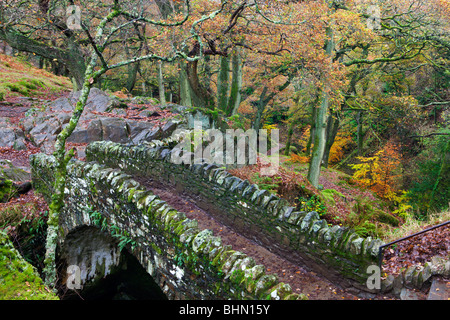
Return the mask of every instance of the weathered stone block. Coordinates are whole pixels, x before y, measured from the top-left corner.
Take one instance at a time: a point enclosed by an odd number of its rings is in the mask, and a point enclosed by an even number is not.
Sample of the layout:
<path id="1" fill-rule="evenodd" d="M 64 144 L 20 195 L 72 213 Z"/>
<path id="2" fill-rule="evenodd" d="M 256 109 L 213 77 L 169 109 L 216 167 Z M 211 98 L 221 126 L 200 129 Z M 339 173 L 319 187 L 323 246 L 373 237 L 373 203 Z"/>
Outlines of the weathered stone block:
<path id="1" fill-rule="evenodd" d="M 192 247 L 193 251 L 197 253 L 201 251 L 208 241 L 211 241 L 213 236 L 213 232 L 210 230 L 206 229 L 201 231 L 195 236 L 195 237 L 192 242 Z"/>
<path id="2" fill-rule="evenodd" d="M 273 287 L 277 282 L 277 280 L 278 280 L 276 275 L 270 274 L 272 275 L 263 275 L 257 282 L 254 290 L 254 294 L 258 297 L 263 298 L 261 299 L 265 299 L 268 297 L 265 294 L 269 288 Z"/>
<path id="3" fill-rule="evenodd" d="M 259 190 L 258 186 L 254 184 L 252 184 L 247 187 L 246 187 L 242 193 L 242 197 L 246 198 L 247 200 L 251 200 L 252 197 L 255 191 Z"/>
<path id="4" fill-rule="evenodd" d="M 301 221 L 300 227 L 303 232 L 307 232 L 315 221 L 319 220 L 319 216 L 317 212 L 313 211 L 312 211 L 308 213 Z"/>
<path id="5" fill-rule="evenodd" d="M 270 297 L 271 300 L 284 300 L 285 298 L 286 297 L 292 293 L 292 289 L 290 286 L 290 285 L 283 283 L 278 283 L 278 284 L 271 288 L 270 289 L 268 293 Z"/>

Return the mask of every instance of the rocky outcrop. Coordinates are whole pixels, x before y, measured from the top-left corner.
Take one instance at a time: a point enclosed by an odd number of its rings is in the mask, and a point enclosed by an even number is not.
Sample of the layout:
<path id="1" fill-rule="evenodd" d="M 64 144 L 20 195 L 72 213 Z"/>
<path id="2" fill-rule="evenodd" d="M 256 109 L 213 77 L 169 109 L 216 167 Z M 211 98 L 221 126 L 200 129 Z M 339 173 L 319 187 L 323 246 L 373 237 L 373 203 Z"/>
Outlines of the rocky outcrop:
<path id="1" fill-rule="evenodd" d="M 0 202 L 8 202 L 10 199 L 26 193 L 31 189 L 31 174 L 21 168 L 18 168 L 12 165 L 9 161 L 5 160 L 0 160 Z"/>
<path id="2" fill-rule="evenodd" d="M 111 98 L 108 94 L 94 87 L 91 91 L 84 110 L 77 127 L 67 141 L 68 143 L 85 144 L 102 140 L 128 144 L 139 144 L 145 141 L 165 138 L 171 135 L 181 120 L 171 120 L 161 125 L 155 124 L 147 120 L 151 119 L 152 114 L 142 115 L 142 120 L 136 120 L 118 117 L 119 111 L 125 112 L 127 105 L 116 98 Z M 79 92 L 75 92 L 66 97 L 60 98 L 48 104 L 44 110 L 35 112 L 23 121 L 23 136 L 27 135 L 33 143 L 46 153 L 51 153 L 58 134 L 69 122 L 76 103 L 79 97 Z M 12 142 L 18 139 L 10 132 L 7 137 L 5 133 L 5 140 L 10 141 L 8 146 L 12 146 Z"/>
<path id="3" fill-rule="evenodd" d="M 25 140 L 25 135 L 21 129 L 14 126 L 10 123 L 8 118 L 0 118 L 0 147 L 12 147 L 17 150 L 21 150 L 26 149 Z"/>

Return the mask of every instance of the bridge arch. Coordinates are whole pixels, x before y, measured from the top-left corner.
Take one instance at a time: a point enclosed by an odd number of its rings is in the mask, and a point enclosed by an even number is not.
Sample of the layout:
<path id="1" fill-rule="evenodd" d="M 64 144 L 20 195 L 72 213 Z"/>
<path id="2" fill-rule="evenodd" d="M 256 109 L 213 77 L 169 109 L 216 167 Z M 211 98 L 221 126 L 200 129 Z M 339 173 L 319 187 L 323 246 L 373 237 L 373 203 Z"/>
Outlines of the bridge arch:
<path id="1" fill-rule="evenodd" d="M 96 226 L 82 225 L 72 229 L 63 240 L 58 248 L 58 263 L 60 296 L 64 299 L 80 299 L 93 300 L 97 299 L 108 300 L 166 300 L 167 296 L 134 256 L 125 248 L 120 248 L 118 241 L 107 232 Z"/>

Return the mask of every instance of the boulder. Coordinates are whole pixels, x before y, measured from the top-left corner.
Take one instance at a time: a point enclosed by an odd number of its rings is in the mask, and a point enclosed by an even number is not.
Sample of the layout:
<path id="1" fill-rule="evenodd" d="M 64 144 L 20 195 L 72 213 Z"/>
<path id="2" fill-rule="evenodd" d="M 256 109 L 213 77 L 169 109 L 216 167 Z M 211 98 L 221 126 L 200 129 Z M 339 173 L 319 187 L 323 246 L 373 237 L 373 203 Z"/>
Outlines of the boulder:
<path id="1" fill-rule="evenodd" d="M 121 119 L 117 118 L 105 118 L 101 120 L 103 140 L 110 141 L 118 143 L 125 143 L 129 142 L 129 138 L 128 127 L 127 122 Z"/>
<path id="2" fill-rule="evenodd" d="M 11 147 L 16 137 L 15 132 L 13 128 L 0 128 L 0 147 Z"/>
<path id="3" fill-rule="evenodd" d="M 12 147 L 16 150 L 22 150 L 26 149 L 25 140 L 25 136 L 22 130 L 18 128 L 14 127 L 9 127 L 1 125 L 0 128 L 0 147 Z"/>
<path id="4" fill-rule="evenodd" d="M 153 140 L 157 140 L 161 139 L 161 129 L 158 127 L 154 127 L 156 128 L 151 128 L 143 130 L 133 137 L 132 142 L 133 144 L 137 145 L 145 141 L 149 142 Z"/>
<path id="5" fill-rule="evenodd" d="M 17 182 L 22 182 L 31 180 L 31 174 L 28 170 L 27 168 L 17 167 L 12 164 L 10 160 L 0 159 L 0 176 L 1 176 L 9 180 L 11 180 Z"/>
<path id="6" fill-rule="evenodd" d="M 75 143 L 86 144 L 96 141 L 104 140 L 120 143 L 130 143 L 139 144 L 144 141 L 148 142 L 157 139 L 163 139 L 171 136 L 174 131 L 181 126 L 186 120 L 170 120 L 161 127 L 151 122 L 133 120 L 104 115 L 98 113 L 109 112 L 115 108 L 121 108 L 124 104 L 115 98 L 111 98 L 108 94 L 96 88 L 92 88 L 86 106 L 74 131 L 68 139 L 67 143 Z M 0 146 L 17 146 L 17 148 L 26 148 L 24 141 L 26 134 L 45 153 L 52 153 L 57 136 L 69 123 L 73 110 L 80 95 L 79 91 L 49 103 L 45 111 L 36 111 L 22 121 L 24 132 L 17 133 L 10 129 L 3 128 L 0 132 Z"/>
<path id="7" fill-rule="evenodd" d="M 61 131 L 61 125 L 56 118 L 50 118 L 35 126 L 29 133 L 30 137 L 37 147 L 41 147 L 45 144 L 52 144 L 55 142 L 57 134 Z"/>
<path id="8" fill-rule="evenodd" d="M 92 88 L 90 92 L 86 103 L 85 110 L 90 111 L 101 112 L 105 112 L 109 111 L 115 107 L 120 105 L 120 102 L 116 98 L 111 98 L 108 94 L 97 88 Z M 60 98 L 54 101 L 49 105 L 50 109 L 54 112 L 68 112 L 73 111 L 78 100 L 81 94 L 81 90 L 76 92 L 72 92 L 67 98 Z"/>

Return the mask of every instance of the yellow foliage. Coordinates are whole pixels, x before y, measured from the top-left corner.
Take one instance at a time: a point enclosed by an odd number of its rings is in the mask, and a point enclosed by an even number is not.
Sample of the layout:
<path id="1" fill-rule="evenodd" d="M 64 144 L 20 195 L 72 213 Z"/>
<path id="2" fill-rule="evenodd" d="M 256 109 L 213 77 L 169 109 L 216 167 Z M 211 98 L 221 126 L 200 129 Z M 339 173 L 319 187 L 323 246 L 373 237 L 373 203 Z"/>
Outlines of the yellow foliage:
<path id="1" fill-rule="evenodd" d="M 276 124 L 263 124 L 263 129 L 266 130 L 267 130 L 267 136 L 270 136 L 271 135 L 271 131 L 279 128 L 277 126 Z"/>
<path id="2" fill-rule="evenodd" d="M 359 184 L 372 190 L 379 196 L 389 200 L 398 202 L 399 198 L 396 194 L 401 190 L 398 190 L 397 185 L 398 171 L 400 168 L 400 164 L 401 157 L 398 151 L 398 147 L 393 143 L 389 141 L 384 148 L 380 150 L 372 157 L 357 157 L 362 163 L 351 165 L 351 167 L 355 170 L 353 177 Z"/>

